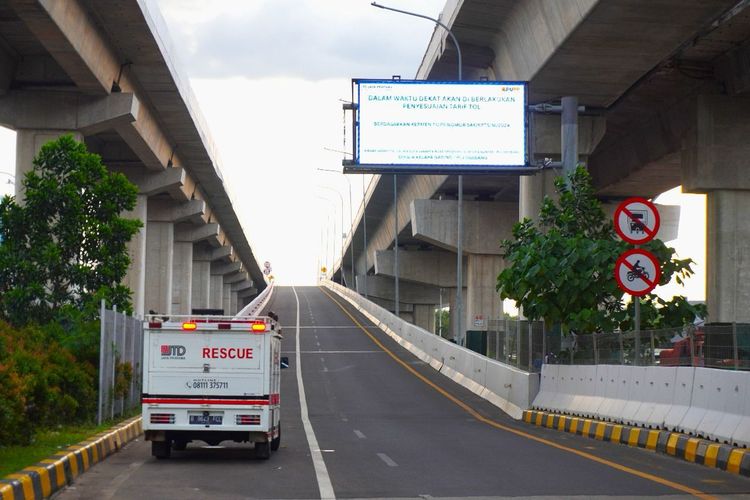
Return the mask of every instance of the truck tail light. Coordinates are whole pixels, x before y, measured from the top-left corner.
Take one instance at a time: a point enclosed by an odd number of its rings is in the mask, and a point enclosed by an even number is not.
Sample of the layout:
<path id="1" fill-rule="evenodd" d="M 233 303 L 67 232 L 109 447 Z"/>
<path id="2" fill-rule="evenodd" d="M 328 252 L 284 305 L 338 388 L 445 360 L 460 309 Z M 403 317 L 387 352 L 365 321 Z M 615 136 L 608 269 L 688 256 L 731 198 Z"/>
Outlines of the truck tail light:
<path id="1" fill-rule="evenodd" d="M 218 325 L 217 325 L 219 330 L 231 330 L 232 326 L 231 323 L 218 323 Z"/>
<path id="2" fill-rule="evenodd" d="M 175 415 L 166 413 L 152 413 L 150 416 L 150 423 L 155 424 L 175 424 Z"/>
<path id="3" fill-rule="evenodd" d="M 149 322 L 149 327 L 150 329 L 161 328 L 162 326 L 162 322 L 158 321 L 153 321 L 155 322 Z"/>
<path id="4" fill-rule="evenodd" d="M 182 325 L 182 329 L 186 331 L 193 331 L 197 329 L 197 324 L 194 322 L 184 322 Z"/>
<path id="5" fill-rule="evenodd" d="M 236 415 L 236 425 L 260 425 L 261 421 L 261 415 Z"/>
<path id="6" fill-rule="evenodd" d="M 256 321 L 253 321 L 251 326 L 251 330 L 254 332 L 265 332 L 266 330 L 266 325 L 264 321 L 260 320 Z"/>

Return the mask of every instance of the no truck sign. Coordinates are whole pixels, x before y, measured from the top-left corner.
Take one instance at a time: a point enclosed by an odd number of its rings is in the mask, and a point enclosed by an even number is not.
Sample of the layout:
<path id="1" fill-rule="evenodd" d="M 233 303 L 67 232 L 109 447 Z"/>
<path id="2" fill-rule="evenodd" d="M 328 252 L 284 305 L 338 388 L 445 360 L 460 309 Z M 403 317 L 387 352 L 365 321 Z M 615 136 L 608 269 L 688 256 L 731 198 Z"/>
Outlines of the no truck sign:
<path id="1" fill-rule="evenodd" d="M 656 236 L 660 226 L 660 219 L 658 211 L 655 205 L 651 202 L 643 198 L 634 197 L 626 200 L 619 205 L 616 210 L 614 216 L 614 227 L 619 236 L 624 240 L 632 244 L 640 244 L 648 242 Z"/>

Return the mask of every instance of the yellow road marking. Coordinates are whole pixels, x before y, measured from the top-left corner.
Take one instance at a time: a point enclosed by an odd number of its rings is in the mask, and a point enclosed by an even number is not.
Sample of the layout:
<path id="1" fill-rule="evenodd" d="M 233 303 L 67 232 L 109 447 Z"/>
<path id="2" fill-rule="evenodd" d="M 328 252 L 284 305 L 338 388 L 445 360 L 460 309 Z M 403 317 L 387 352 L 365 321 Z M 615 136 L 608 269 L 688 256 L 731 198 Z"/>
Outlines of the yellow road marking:
<path id="1" fill-rule="evenodd" d="M 344 312 L 372 341 L 395 361 L 417 378 L 435 390 L 468 413 L 477 420 L 497 429 L 505 431 L 560 450 L 568 452 L 601 464 L 674 489 L 706 500 L 717 498 L 699 490 L 657 476 L 649 473 L 640 471 L 624 465 L 551 441 L 505 425 L 485 417 L 471 407 L 431 381 L 393 353 L 373 335 L 338 301 L 322 287 L 320 287 L 322 292 Z"/>
<path id="2" fill-rule="evenodd" d="M 623 430 L 623 426 L 616 423 L 613 427 L 613 431 L 611 437 L 610 442 L 619 443 L 620 443 L 622 432 Z"/>
<path id="3" fill-rule="evenodd" d="M 650 430 L 648 436 L 646 446 L 647 449 L 652 450 L 656 450 L 656 448 L 658 443 L 659 433 L 661 433 L 657 430 Z"/>
<path id="4" fill-rule="evenodd" d="M 718 454 L 721 447 L 717 444 L 710 444 L 707 448 L 704 459 L 704 465 L 711 467 L 716 467 L 718 459 Z"/>
<path id="5" fill-rule="evenodd" d="M 742 459 L 746 452 L 746 449 L 733 449 L 730 453 L 727 467 L 727 471 L 737 474 L 741 473 L 740 472 L 740 467 Z"/>
<path id="6" fill-rule="evenodd" d="M 607 425 L 603 422 L 599 422 L 596 427 L 595 436 L 596 440 L 603 440 L 604 438 L 605 432 Z"/>

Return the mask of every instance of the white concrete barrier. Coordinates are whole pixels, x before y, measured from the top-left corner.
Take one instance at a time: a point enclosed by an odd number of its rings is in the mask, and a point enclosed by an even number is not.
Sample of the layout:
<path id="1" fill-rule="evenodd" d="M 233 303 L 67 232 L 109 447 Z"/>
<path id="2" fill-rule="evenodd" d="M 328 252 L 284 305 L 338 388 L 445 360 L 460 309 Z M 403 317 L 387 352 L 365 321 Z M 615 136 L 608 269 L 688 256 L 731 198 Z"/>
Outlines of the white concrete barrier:
<path id="1" fill-rule="evenodd" d="M 559 392 L 552 401 L 552 405 L 556 410 L 566 414 L 577 415 L 578 413 L 574 405 L 577 388 L 577 366 L 565 365 L 558 365 L 559 382 L 558 387 Z"/>
<path id="2" fill-rule="evenodd" d="M 525 372 L 478 354 L 470 350 L 452 343 L 397 317 L 385 309 L 369 301 L 355 292 L 332 282 L 326 281 L 322 284 L 346 300 L 389 336 L 420 359 L 460 384 L 491 402 L 516 419 L 522 419 L 523 410 L 529 409 L 534 398 L 539 390 L 539 375 Z"/>
<path id="3" fill-rule="evenodd" d="M 616 383 L 617 384 L 616 395 L 614 402 L 609 409 L 611 421 L 624 423 L 623 418 L 624 410 L 629 400 L 630 394 L 630 383 L 632 376 L 632 367 L 622 365 L 618 367 Z"/>
<path id="4" fill-rule="evenodd" d="M 594 417 L 602 400 L 596 398 L 596 386 L 597 382 L 596 371 L 596 365 L 586 365 L 579 367 L 575 374 L 575 382 L 577 387 L 571 405 L 571 410 L 573 410 L 582 416 L 587 417 Z"/>
<path id="5" fill-rule="evenodd" d="M 748 378 L 746 373 L 724 370 L 713 370 L 711 393 L 712 406 L 710 406 L 699 426 L 698 431 L 710 439 L 729 444 L 743 416 L 744 403 L 748 393 Z"/>
<path id="6" fill-rule="evenodd" d="M 599 369 L 601 373 L 601 382 L 603 385 L 603 390 L 602 401 L 597 411 L 598 417 L 604 420 L 613 421 L 615 415 L 612 408 L 616 403 L 619 385 L 619 365 L 600 365 Z"/>
<path id="7" fill-rule="evenodd" d="M 664 418 L 664 426 L 667 430 L 683 432 L 682 423 L 691 406 L 693 387 L 695 375 L 695 368 L 691 367 L 676 367 L 670 368 L 675 371 L 675 377 L 673 397 L 671 406 Z M 664 369 L 670 369 L 665 367 Z"/>
<path id="8" fill-rule="evenodd" d="M 630 376 L 627 383 L 628 389 L 628 393 L 625 404 L 622 409 L 621 416 L 622 422 L 628 425 L 635 425 L 635 417 L 642 405 L 641 394 L 644 388 L 646 381 L 646 367 L 637 366 L 629 367 L 624 368 L 629 368 Z"/>
<path id="9" fill-rule="evenodd" d="M 540 381 L 540 388 L 538 393 L 533 402 L 533 408 L 549 411 L 553 409 L 551 405 L 558 390 L 559 365 L 544 364 L 542 367 Z"/>
<path id="10" fill-rule="evenodd" d="M 736 427 L 732 435 L 731 442 L 730 444 L 737 446 L 742 446 L 746 447 L 750 446 L 750 387 L 747 387 L 747 391 L 745 394 L 740 418 Z"/>
<path id="11" fill-rule="evenodd" d="M 665 419 L 672 406 L 674 395 L 675 386 L 676 370 L 657 366 L 651 366 L 646 368 L 646 385 L 644 389 L 643 404 L 634 418 L 637 423 L 646 427 L 655 428 L 663 428 Z"/>
<path id="12" fill-rule="evenodd" d="M 696 436 L 702 435 L 698 430 L 700 424 L 707 412 L 712 399 L 711 389 L 713 385 L 712 380 L 712 369 L 699 367 L 695 368 L 695 372 L 691 397 L 691 402 L 689 408 L 680 424 L 681 431 Z"/>

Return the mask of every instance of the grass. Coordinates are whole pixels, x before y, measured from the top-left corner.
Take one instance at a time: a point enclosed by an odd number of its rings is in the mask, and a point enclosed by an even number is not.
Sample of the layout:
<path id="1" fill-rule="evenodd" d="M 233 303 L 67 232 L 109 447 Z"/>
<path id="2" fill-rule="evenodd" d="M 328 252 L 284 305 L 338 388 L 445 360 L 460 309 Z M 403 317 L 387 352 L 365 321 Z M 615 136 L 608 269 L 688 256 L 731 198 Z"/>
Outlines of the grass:
<path id="1" fill-rule="evenodd" d="M 114 422 L 108 422 L 98 426 L 93 424 L 89 425 L 65 426 L 55 430 L 44 430 L 37 433 L 33 444 L 26 446 L 16 446 L 0 447 L 0 478 L 19 471 L 26 467 L 34 464 L 70 446 L 85 440 L 96 434 L 104 431 L 113 426 Z"/>

